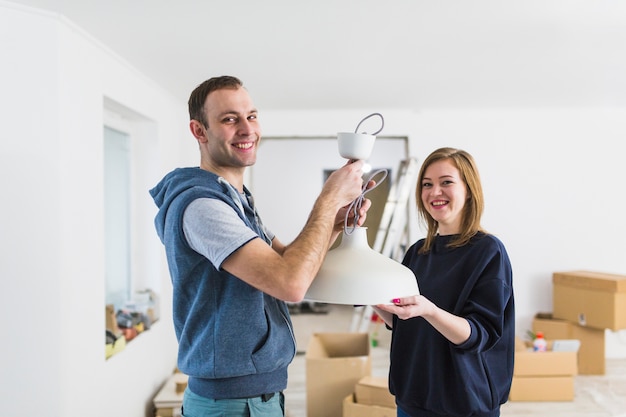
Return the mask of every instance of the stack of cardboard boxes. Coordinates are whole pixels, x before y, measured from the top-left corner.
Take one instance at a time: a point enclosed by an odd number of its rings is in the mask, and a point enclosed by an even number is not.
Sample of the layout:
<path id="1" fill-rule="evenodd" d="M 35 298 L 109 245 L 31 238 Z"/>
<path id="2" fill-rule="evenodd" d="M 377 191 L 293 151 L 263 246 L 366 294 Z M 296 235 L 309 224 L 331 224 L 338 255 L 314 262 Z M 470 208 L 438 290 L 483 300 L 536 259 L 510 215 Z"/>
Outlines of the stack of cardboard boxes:
<path id="1" fill-rule="evenodd" d="M 577 359 L 578 369 L 578 373 L 582 375 L 601 375 L 605 373 L 605 331 L 602 329 L 598 329 L 586 327 L 571 322 L 567 320 L 555 318 L 553 313 L 538 313 L 534 318 L 532 325 L 533 333 L 542 332 L 546 338 L 553 340 L 564 339 L 575 339 L 580 341 L 580 348 Z"/>
<path id="2" fill-rule="evenodd" d="M 574 400 L 573 376 L 577 373 L 584 375 L 601 375 L 605 373 L 605 331 L 626 329 L 626 276 L 588 271 L 572 271 L 568 272 L 554 272 L 553 277 L 553 313 L 539 313 L 534 317 L 532 328 L 534 333 L 542 332 L 546 339 L 551 340 L 575 339 L 581 343 L 576 358 L 576 371 L 565 359 L 567 352 L 532 352 L 523 346 L 516 350 L 514 379 L 510 397 L 511 401 L 555 401 Z M 549 353 L 548 357 L 541 355 Z"/>
<path id="3" fill-rule="evenodd" d="M 555 343 L 550 342 L 546 351 L 541 352 L 533 351 L 531 343 L 526 343 L 519 338 L 516 347 L 514 373 L 509 399 L 513 401 L 571 401 L 574 397 L 574 378 L 577 373 L 577 353 L 578 347 L 575 343 L 572 349 L 568 342 L 565 349 L 557 348 Z"/>
<path id="4" fill-rule="evenodd" d="M 584 271 L 573 271 L 569 272 L 554 272 L 553 277 L 553 317 L 537 316 L 534 321 L 533 326 L 534 331 L 543 331 L 547 338 L 574 338 L 582 341 L 578 359 L 579 373 L 589 375 L 600 375 L 605 374 L 605 331 L 626 329 L 626 275 L 621 275 Z"/>
<path id="5" fill-rule="evenodd" d="M 314 333 L 310 340 L 306 352 L 306 391 L 307 417 L 396 417 L 395 399 L 389 392 L 386 377 L 376 377 L 371 375 L 370 335 L 366 333 Z"/>
<path id="6" fill-rule="evenodd" d="M 182 412 L 181 411 L 184 392 L 187 386 L 188 376 L 176 370 L 168 379 L 153 400 L 155 417 L 182 417 Z"/>

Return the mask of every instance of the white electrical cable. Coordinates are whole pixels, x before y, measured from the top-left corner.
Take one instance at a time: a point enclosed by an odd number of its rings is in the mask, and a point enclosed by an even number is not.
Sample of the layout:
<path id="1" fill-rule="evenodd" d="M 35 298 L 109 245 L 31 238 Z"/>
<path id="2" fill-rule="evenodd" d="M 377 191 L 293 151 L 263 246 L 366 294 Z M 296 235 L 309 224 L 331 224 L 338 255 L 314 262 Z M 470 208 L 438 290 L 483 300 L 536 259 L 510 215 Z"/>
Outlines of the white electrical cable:
<path id="1" fill-rule="evenodd" d="M 363 184 L 362 189 L 362 193 L 349 205 L 344 221 L 345 234 L 351 234 L 357 226 L 360 215 L 359 212 L 366 194 L 375 188 L 386 179 L 388 172 L 386 169 L 379 169 L 372 174 Z M 372 117 L 377 116 L 381 119 L 381 128 L 371 135 L 375 136 L 383 130 L 384 126 L 384 117 L 379 113 L 375 112 L 363 118 L 358 124 L 354 133 L 358 133 L 359 128 L 363 122 Z M 375 177 L 382 173 L 383 175 L 379 181 L 377 181 L 373 187 L 368 189 L 367 187 L 370 181 L 372 181 Z M 354 220 L 352 226 L 348 228 L 348 219 L 351 212 L 354 214 Z M 367 134 L 366 132 L 362 132 L 363 134 Z"/>
<path id="2" fill-rule="evenodd" d="M 359 216 L 359 211 L 365 198 L 365 194 L 371 191 L 377 187 L 387 178 L 388 172 L 386 169 L 379 169 L 372 174 L 363 184 L 362 189 L 362 193 L 352 202 L 348 208 L 344 221 L 344 228 L 346 234 L 351 234 L 357 226 L 360 215 Z M 368 189 L 367 187 L 370 182 L 379 174 L 383 175 L 381 179 L 376 182 L 374 186 Z M 354 212 L 354 219 L 353 223 L 351 227 L 348 226 L 348 220 L 350 212 Z"/>

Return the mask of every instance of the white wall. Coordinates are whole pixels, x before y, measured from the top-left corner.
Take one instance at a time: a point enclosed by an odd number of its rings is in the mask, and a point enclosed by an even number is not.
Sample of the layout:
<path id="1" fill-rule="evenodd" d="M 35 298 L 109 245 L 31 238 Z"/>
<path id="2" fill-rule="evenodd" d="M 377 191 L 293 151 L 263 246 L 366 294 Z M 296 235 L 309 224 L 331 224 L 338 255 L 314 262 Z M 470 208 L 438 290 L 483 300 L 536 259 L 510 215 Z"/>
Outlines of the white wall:
<path id="1" fill-rule="evenodd" d="M 589 109 L 427 110 L 415 113 L 395 110 L 371 109 L 361 111 L 261 112 L 261 118 L 264 134 L 268 136 L 297 136 L 334 135 L 339 131 L 352 130 L 359 119 L 373 111 L 379 111 L 386 117 L 385 130 L 380 134 L 409 136 L 410 154 L 421 161 L 437 147 L 450 146 L 466 149 L 476 157 L 483 181 L 486 203 L 483 225 L 489 231 L 499 236 L 505 243 L 513 264 L 518 334 L 524 337 L 536 312 L 552 311 L 552 272 L 582 269 L 621 274 L 626 274 L 626 217 L 623 213 L 626 206 L 626 194 L 622 191 L 626 176 L 626 164 L 617 148 L 626 136 L 626 109 Z M 626 356 L 626 332 L 607 332 L 607 356 Z M 304 173 L 283 173 L 302 177 L 302 188 L 315 190 L 317 177 Z M 416 220 L 412 227 L 416 239 L 424 234 Z M 308 157 L 308 155 L 285 155 L 272 155 L 275 159 Z M 329 160 L 335 162 L 337 155 L 328 155 Z"/>
<path id="2" fill-rule="evenodd" d="M 187 140 L 185 104 L 177 101 L 64 18 L 7 3 L 0 3 L 0 48 L 3 58 L 0 80 L 0 108 L 2 132 L 0 143 L 0 175 L 3 195 L 0 207 L 2 250 L 0 269 L 3 285 L 0 297 L 0 318 L 3 334 L 1 363 L 3 412 L 8 415 L 85 416 L 144 416 L 159 386 L 175 367 L 176 347 L 171 323 L 170 286 L 162 248 L 153 228 L 145 238 L 142 257 L 151 256 L 162 301 L 160 322 L 128 344 L 125 351 L 105 361 L 104 352 L 103 146 L 102 137 L 104 96 L 120 103 L 151 121 L 147 135 L 157 144 L 150 178 L 144 177 L 145 193 L 140 196 L 142 215 L 146 220 L 138 229 L 146 231 L 156 212 L 147 191 L 172 166 L 193 162 L 184 155 L 180 144 Z"/>

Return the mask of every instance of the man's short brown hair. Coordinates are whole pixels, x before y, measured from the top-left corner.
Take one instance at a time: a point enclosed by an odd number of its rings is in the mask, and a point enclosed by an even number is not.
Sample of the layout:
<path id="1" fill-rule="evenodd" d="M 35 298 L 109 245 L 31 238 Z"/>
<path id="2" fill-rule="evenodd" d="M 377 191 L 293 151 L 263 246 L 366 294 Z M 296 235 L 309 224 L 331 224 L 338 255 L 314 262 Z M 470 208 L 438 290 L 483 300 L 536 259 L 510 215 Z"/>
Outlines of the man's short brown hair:
<path id="1" fill-rule="evenodd" d="M 207 97 L 211 92 L 222 89 L 237 89 L 243 87 L 243 83 L 237 78 L 233 76 L 221 76 L 208 79 L 196 87 L 192 92 L 188 101 L 188 105 L 190 120 L 196 120 L 203 124 L 206 127 L 208 127 L 208 122 L 205 118 L 204 109 L 204 105 Z"/>

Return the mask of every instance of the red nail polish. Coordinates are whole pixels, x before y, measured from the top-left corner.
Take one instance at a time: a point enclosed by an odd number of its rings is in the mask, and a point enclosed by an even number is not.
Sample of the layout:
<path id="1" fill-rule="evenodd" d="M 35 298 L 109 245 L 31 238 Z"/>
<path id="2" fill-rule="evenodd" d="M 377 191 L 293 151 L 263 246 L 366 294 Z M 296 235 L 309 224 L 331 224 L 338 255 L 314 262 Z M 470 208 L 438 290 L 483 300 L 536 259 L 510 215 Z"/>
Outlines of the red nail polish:
<path id="1" fill-rule="evenodd" d="M 398 298 L 396 298 L 391 301 L 395 304 L 396 304 L 400 303 L 400 299 Z"/>

